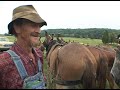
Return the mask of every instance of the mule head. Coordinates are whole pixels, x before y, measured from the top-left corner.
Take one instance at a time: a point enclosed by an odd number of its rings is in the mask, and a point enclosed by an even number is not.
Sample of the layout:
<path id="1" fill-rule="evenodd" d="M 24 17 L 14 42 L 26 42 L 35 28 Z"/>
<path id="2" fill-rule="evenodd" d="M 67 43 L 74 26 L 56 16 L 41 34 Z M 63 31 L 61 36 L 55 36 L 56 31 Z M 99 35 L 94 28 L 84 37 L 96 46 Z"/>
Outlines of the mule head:
<path id="1" fill-rule="evenodd" d="M 48 54 L 53 45 L 57 44 L 58 42 L 55 40 L 51 40 L 48 45 L 48 47 L 46 51 L 47 53 Z"/>
<path id="2" fill-rule="evenodd" d="M 45 39 L 43 43 L 43 44 L 46 49 L 47 55 L 48 53 L 52 47 L 52 46 L 56 44 L 58 42 L 56 40 L 52 40 L 54 39 L 50 36 L 52 35 L 49 35 L 47 31 L 45 31 Z"/>
<path id="3" fill-rule="evenodd" d="M 45 40 L 43 42 L 44 47 L 47 48 L 48 48 L 48 44 L 52 39 L 50 35 L 49 35 L 47 31 L 45 31 Z"/>
<path id="4" fill-rule="evenodd" d="M 46 56 L 48 54 L 53 45 L 57 44 L 57 41 L 55 40 L 51 40 L 50 42 L 46 44 L 45 49 L 46 47 Z"/>

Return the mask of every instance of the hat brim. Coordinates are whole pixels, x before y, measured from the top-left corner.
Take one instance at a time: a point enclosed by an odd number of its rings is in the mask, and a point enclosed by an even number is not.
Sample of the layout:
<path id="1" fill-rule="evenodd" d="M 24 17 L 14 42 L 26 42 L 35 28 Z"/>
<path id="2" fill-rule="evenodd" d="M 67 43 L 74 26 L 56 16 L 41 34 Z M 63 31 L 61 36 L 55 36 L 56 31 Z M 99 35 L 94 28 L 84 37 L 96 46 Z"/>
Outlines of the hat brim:
<path id="1" fill-rule="evenodd" d="M 34 13 L 33 13 L 20 17 L 21 18 L 29 20 L 35 23 L 39 23 L 41 28 L 43 25 L 47 25 L 46 21 L 45 21 L 38 15 Z M 11 21 L 8 25 L 9 34 L 13 34 L 12 29 L 13 31 L 13 23 L 16 19 L 15 17 L 14 20 Z M 18 17 L 17 19 L 19 19 Z"/>

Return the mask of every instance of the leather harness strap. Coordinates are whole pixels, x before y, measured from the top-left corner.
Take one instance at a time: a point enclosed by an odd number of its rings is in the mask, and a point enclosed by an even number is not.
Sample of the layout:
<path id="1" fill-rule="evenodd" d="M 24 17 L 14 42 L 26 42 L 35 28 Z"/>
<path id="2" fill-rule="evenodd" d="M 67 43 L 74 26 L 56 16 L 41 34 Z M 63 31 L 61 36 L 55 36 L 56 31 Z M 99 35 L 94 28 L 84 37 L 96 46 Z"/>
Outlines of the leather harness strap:
<path id="1" fill-rule="evenodd" d="M 57 84 L 68 86 L 75 85 L 77 85 L 81 83 L 81 80 L 69 81 L 67 81 L 63 80 L 65 81 L 61 80 L 55 80 L 53 81 Z"/>

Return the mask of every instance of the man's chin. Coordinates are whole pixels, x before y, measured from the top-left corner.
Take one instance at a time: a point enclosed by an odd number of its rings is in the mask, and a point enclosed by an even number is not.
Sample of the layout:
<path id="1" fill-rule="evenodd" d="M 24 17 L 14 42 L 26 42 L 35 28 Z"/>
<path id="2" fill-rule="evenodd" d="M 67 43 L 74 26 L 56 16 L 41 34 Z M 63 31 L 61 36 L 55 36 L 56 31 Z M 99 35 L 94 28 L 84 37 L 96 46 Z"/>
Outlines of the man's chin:
<path id="1" fill-rule="evenodd" d="M 34 44 L 36 43 L 32 44 L 32 47 L 37 47 L 38 43 Z"/>

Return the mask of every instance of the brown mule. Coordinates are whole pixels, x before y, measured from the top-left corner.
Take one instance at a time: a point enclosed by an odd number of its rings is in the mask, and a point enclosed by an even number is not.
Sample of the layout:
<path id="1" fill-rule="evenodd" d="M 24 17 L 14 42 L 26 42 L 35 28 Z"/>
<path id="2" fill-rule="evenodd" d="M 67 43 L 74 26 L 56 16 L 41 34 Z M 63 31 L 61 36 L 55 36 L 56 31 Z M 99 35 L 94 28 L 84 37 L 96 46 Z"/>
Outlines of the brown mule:
<path id="1" fill-rule="evenodd" d="M 83 88 L 90 89 L 94 88 L 95 90 L 96 86 L 96 81 L 95 83 L 97 65 L 96 61 L 92 53 L 83 45 L 81 45 L 77 43 L 70 43 L 63 46 L 55 45 L 50 49 L 50 50 L 47 56 L 47 61 L 48 59 L 50 71 L 54 74 L 54 79 L 56 80 L 57 86 L 56 88 L 64 88 L 68 86 L 66 85 L 68 85 L 70 89 L 70 85 L 75 85 L 81 83 L 83 86 Z M 68 82 L 69 84 L 69 85 L 67 84 Z M 79 83 L 76 83 L 77 82 Z"/>
<path id="2" fill-rule="evenodd" d="M 47 60 L 49 65 L 49 69 L 52 74 L 53 74 L 53 78 L 56 85 L 55 89 L 68 89 L 72 88 L 76 85 L 80 84 L 86 89 L 95 89 L 96 87 L 96 77 L 97 63 L 94 56 L 93 55 L 89 50 L 88 48 L 83 45 L 82 45 L 78 43 L 69 43 L 62 46 L 59 44 L 54 40 L 47 40 L 47 37 L 43 43 L 44 46 L 47 46 Z M 46 32 L 46 37 L 48 36 Z"/>
<path id="3" fill-rule="evenodd" d="M 100 47 L 91 46 L 87 46 L 91 52 L 95 57 L 97 61 L 98 65 L 98 70 L 96 70 L 100 72 L 97 72 L 98 79 L 97 77 L 98 80 L 97 80 L 99 84 L 98 83 L 99 87 L 100 88 L 105 88 L 106 84 L 106 78 L 108 80 L 110 88 L 113 89 L 114 89 L 114 80 L 110 72 L 114 62 L 115 56 L 115 51 L 113 49 Z M 103 72 L 104 71 L 106 72 Z"/>

